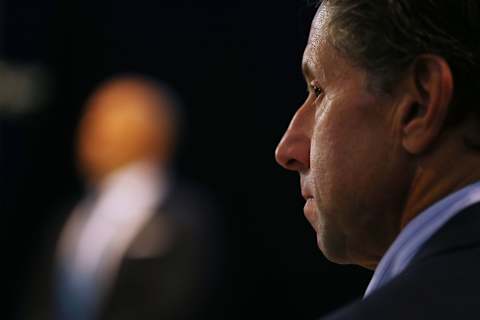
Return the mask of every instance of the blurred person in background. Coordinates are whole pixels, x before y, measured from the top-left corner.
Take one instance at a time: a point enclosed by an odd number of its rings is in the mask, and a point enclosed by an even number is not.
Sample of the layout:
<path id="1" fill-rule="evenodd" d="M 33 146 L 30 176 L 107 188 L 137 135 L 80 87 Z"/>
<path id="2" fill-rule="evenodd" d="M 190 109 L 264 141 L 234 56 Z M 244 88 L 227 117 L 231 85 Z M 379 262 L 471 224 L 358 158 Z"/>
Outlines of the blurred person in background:
<path id="1" fill-rule="evenodd" d="M 141 76 L 124 76 L 111 79 L 100 86 L 88 100 L 78 130 L 77 156 L 79 169 L 89 191 L 67 216 L 59 217 L 46 231 L 47 236 L 37 265 L 33 266 L 32 288 L 28 288 L 27 299 L 23 311 L 28 319 L 88 320 L 93 319 L 202 319 L 210 305 L 209 298 L 219 280 L 218 263 L 220 258 L 212 204 L 205 192 L 196 186 L 179 181 L 172 172 L 171 163 L 178 135 L 179 115 L 177 102 L 172 92 L 163 85 Z"/>

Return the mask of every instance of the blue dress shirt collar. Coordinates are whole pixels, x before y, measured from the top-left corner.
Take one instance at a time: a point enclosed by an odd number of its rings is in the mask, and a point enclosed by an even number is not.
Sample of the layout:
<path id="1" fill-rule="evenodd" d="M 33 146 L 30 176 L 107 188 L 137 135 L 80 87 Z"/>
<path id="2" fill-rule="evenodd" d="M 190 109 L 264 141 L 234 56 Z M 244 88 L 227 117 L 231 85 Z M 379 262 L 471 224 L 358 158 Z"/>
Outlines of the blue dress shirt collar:
<path id="1" fill-rule="evenodd" d="M 400 233 L 381 260 L 377 267 L 365 293 L 365 297 L 387 283 L 404 270 L 425 243 L 444 225 L 457 214 L 467 207 L 477 202 L 480 202 L 480 181 L 479 181 L 453 193 L 432 205 L 412 220 L 407 225 Z"/>

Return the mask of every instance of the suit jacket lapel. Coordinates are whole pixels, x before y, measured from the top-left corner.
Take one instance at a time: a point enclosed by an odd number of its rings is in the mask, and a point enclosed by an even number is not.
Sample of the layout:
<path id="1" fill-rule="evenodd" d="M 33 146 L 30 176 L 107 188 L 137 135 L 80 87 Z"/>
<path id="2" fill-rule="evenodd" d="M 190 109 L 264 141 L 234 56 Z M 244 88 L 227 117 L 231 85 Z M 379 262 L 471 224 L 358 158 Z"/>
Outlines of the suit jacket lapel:
<path id="1" fill-rule="evenodd" d="M 453 250 L 460 250 L 463 248 L 469 248 L 473 246 L 480 246 L 480 203 L 477 203 L 464 209 L 454 217 L 444 226 L 428 240 L 413 259 L 411 265 L 418 263 L 427 258 Z"/>

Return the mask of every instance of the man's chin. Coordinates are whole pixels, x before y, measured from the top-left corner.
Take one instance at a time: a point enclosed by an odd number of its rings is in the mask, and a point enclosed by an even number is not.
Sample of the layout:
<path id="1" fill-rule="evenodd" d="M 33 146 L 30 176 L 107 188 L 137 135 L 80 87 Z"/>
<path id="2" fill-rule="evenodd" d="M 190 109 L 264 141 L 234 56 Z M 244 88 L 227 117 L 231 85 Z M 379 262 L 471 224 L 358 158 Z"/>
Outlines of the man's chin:
<path id="1" fill-rule="evenodd" d="M 334 239 L 328 238 L 325 234 L 317 232 L 316 234 L 317 238 L 317 244 L 321 252 L 322 252 L 326 259 L 333 263 L 344 265 L 353 263 L 348 259 L 344 242 L 340 239 Z"/>

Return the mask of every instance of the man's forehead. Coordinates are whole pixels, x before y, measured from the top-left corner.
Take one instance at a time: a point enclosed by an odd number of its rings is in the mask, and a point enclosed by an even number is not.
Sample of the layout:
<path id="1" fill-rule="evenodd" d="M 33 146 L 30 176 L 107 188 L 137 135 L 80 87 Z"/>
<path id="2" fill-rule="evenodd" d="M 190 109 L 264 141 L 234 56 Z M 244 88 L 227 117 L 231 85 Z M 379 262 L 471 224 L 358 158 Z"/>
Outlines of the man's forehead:
<path id="1" fill-rule="evenodd" d="M 327 30 L 327 23 L 329 16 L 329 11 L 326 4 L 322 4 L 317 11 L 312 22 L 310 32 L 309 39 L 309 43 L 316 42 L 317 42 L 323 38 L 324 38 Z"/>
<path id="2" fill-rule="evenodd" d="M 302 64 L 302 68 L 304 72 L 307 77 L 312 77 L 311 73 L 320 70 L 314 70 L 321 66 L 319 59 L 322 48 L 324 48 L 327 41 L 327 35 L 326 24 L 328 17 L 328 11 L 325 5 L 321 5 L 316 14 L 313 20 L 307 45 L 304 52 Z"/>

